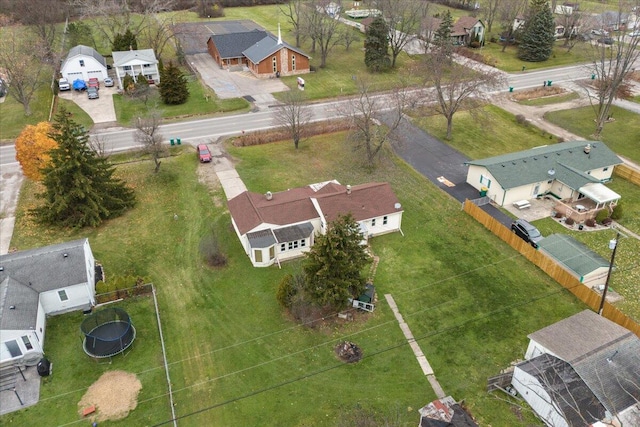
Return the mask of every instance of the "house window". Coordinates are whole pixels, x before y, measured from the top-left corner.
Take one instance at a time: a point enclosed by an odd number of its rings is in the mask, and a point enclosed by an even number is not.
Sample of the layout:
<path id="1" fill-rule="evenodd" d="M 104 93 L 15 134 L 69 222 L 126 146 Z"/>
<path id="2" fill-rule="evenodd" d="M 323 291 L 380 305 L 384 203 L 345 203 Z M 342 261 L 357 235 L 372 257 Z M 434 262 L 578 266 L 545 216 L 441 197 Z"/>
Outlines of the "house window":
<path id="1" fill-rule="evenodd" d="M 296 68 L 296 59 L 295 55 L 291 55 L 291 58 L 292 70 L 294 70 L 295 72 Z"/>
<path id="2" fill-rule="evenodd" d="M 388 223 L 388 216 L 384 216 L 383 219 L 383 225 L 387 225 Z"/>
<path id="3" fill-rule="evenodd" d="M 132 67 L 130 66 L 123 66 L 123 70 L 126 71 L 131 71 L 132 69 Z"/>
<path id="4" fill-rule="evenodd" d="M 28 337 L 29 336 L 21 336 L 22 340 L 27 350 L 32 350 L 33 348 L 33 347 Z"/>
<path id="5" fill-rule="evenodd" d="M 286 251 L 286 243 L 282 243 L 280 246 L 280 251 L 282 252 Z"/>
<path id="6" fill-rule="evenodd" d="M 305 247 L 306 245 L 306 240 L 304 239 L 300 241 L 300 245 L 301 247 Z"/>
<path id="7" fill-rule="evenodd" d="M 68 300 L 69 299 L 67 295 L 65 290 L 61 290 L 57 292 L 59 293 L 58 294 L 61 302 L 62 301 L 63 302 Z"/>
<path id="8" fill-rule="evenodd" d="M 605 172 L 609 170 L 609 167 L 604 167 L 603 170 L 603 172 Z"/>
<path id="9" fill-rule="evenodd" d="M 147 68 L 151 66 L 151 64 L 145 64 L 144 63 L 143 68 Z"/>
<path id="10" fill-rule="evenodd" d="M 84 68 L 85 64 L 84 60 L 79 60 L 79 63 L 82 68 L 83 66 Z"/>
<path id="11" fill-rule="evenodd" d="M 257 249 L 255 250 L 254 251 L 254 256 L 255 260 L 257 263 L 261 263 L 262 261 L 262 250 Z"/>
<path id="12" fill-rule="evenodd" d="M 269 249 L 269 259 L 273 259 L 275 256 L 275 250 L 274 246 L 271 246 Z"/>
<path id="13" fill-rule="evenodd" d="M 272 59 L 273 72 L 276 73 L 277 71 L 277 58 L 274 56 Z"/>
<path id="14" fill-rule="evenodd" d="M 371 226 L 374 227 L 376 226 L 376 220 L 375 218 L 371 220 Z"/>
<path id="15" fill-rule="evenodd" d="M 490 188 L 491 182 L 491 180 L 485 176 L 484 175 L 480 175 L 480 183 L 485 185 L 488 188 Z"/>

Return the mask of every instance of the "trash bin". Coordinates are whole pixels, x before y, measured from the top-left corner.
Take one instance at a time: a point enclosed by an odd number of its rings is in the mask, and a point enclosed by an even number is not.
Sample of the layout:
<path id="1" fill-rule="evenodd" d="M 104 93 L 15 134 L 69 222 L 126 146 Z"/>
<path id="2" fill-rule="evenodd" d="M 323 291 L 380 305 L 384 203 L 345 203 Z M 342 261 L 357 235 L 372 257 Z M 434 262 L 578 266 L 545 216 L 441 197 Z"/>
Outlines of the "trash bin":
<path id="1" fill-rule="evenodd" d="M 177 145 L 181 145 L 181 139 L 179 138 L 176 139 Z"/>
<path id="2" fill-rule="evenodd" d="M 513 87 L 509 87 L 509 92 L 513 92 L 514 88 Z"/>
<path id="3" fill-rule="evenodd" d="M 488 189 L 487 187 L 481 187 L 480 191 L 479 192 L 480 197 L 485 197 L 487 195 Z"/>
<path id="4" fill-rule="evenodd" d="M 170 145 L 173 146 L 175 145 L 174 139 L 172 137 L 170 140 Z"/>
<path id="5" fill-rule="evenodd" d="M 43 357 L 38 363 L 37 366 L 37 370 L 38 374 L 42 377 L 49 376 L 51 372 L 51 365 L 50 361 L 46 358 Z"/>
<path id="6" fill-rule="evenodd" d="M 550 80 L 548 80 L 547 85 L 547 86 L 551 87 L 549 86 L 552 86 L 552 81 Z"/>
<path id="7" fill-rule="evenodd" d="M 594 72 L 593 74 L 592 72 L 591 79 L 594 80 L 596 76 Z"/>

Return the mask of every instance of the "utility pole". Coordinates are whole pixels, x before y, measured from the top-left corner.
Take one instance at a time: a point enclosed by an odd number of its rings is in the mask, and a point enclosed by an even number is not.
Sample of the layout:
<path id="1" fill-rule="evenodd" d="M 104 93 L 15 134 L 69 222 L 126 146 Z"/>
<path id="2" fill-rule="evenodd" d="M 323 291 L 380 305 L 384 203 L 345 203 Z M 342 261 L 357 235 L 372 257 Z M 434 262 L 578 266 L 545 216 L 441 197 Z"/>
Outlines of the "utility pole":
<path id="1" fill-rule="evenodd" d="M 609 244 L 609 248 L 613 250 L 611 258 L 608 272 L 605 284 L 599 309 L 598 314 L 602 316 L 605 301 L 609 285 L 610 278 L 614 264 L 616 252 L 618 244 L 620 237 L 620 232 L 617 232 L 617 236 L 614 240 L 610 240 Z"/>

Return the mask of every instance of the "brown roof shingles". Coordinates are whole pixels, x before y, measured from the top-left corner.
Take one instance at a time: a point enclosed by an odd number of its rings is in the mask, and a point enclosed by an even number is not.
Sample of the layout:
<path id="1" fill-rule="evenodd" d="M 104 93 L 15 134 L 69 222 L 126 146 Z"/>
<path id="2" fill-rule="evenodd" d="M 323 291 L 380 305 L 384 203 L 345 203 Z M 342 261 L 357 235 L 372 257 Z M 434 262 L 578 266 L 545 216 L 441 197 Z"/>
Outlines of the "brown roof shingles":
<path id="1" fill-rule="evenodd" d="M 272 194 L 271 200 L 267 199 L 266 195 L 245 191 L 228 202 L 230 212 L 240 233 L 244 234 L 263 224 L 285 225 L 294 224 L 319 218 L 319 214 L 312 203 L 311 198 L 315 198 L 328 222 L 335 220 L 339 214 L 351 213 L 357 221 L 363 220 L 397 212 L 401 210 L 395 208 L 398 200 L 388 183 L 372 183 L 352 186 L 351 194 L 347 194 L 347 188 L 334 182 L 330 182 L 315 192 L 310 186 L 306 186 Z"/>

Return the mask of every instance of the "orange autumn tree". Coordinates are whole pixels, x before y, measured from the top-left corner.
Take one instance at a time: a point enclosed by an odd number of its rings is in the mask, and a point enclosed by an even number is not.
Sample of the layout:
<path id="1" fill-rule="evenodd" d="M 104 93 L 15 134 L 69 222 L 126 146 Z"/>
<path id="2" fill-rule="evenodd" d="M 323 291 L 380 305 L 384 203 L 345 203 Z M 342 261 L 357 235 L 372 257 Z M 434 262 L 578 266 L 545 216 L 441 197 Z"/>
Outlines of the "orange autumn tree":
<path id="1" fill-rule="evenodd" d="M 58 147 L 57 142 L 48 135 L 52 130 L 50 122 L 41 122 L 36 125 L 27 125 L 15 141 L 16 157 L 22 168 L 24 175 L 28 178 L 37 181 L 44 179 L 40 170 L 50 162 L 49 150 Z"/>

